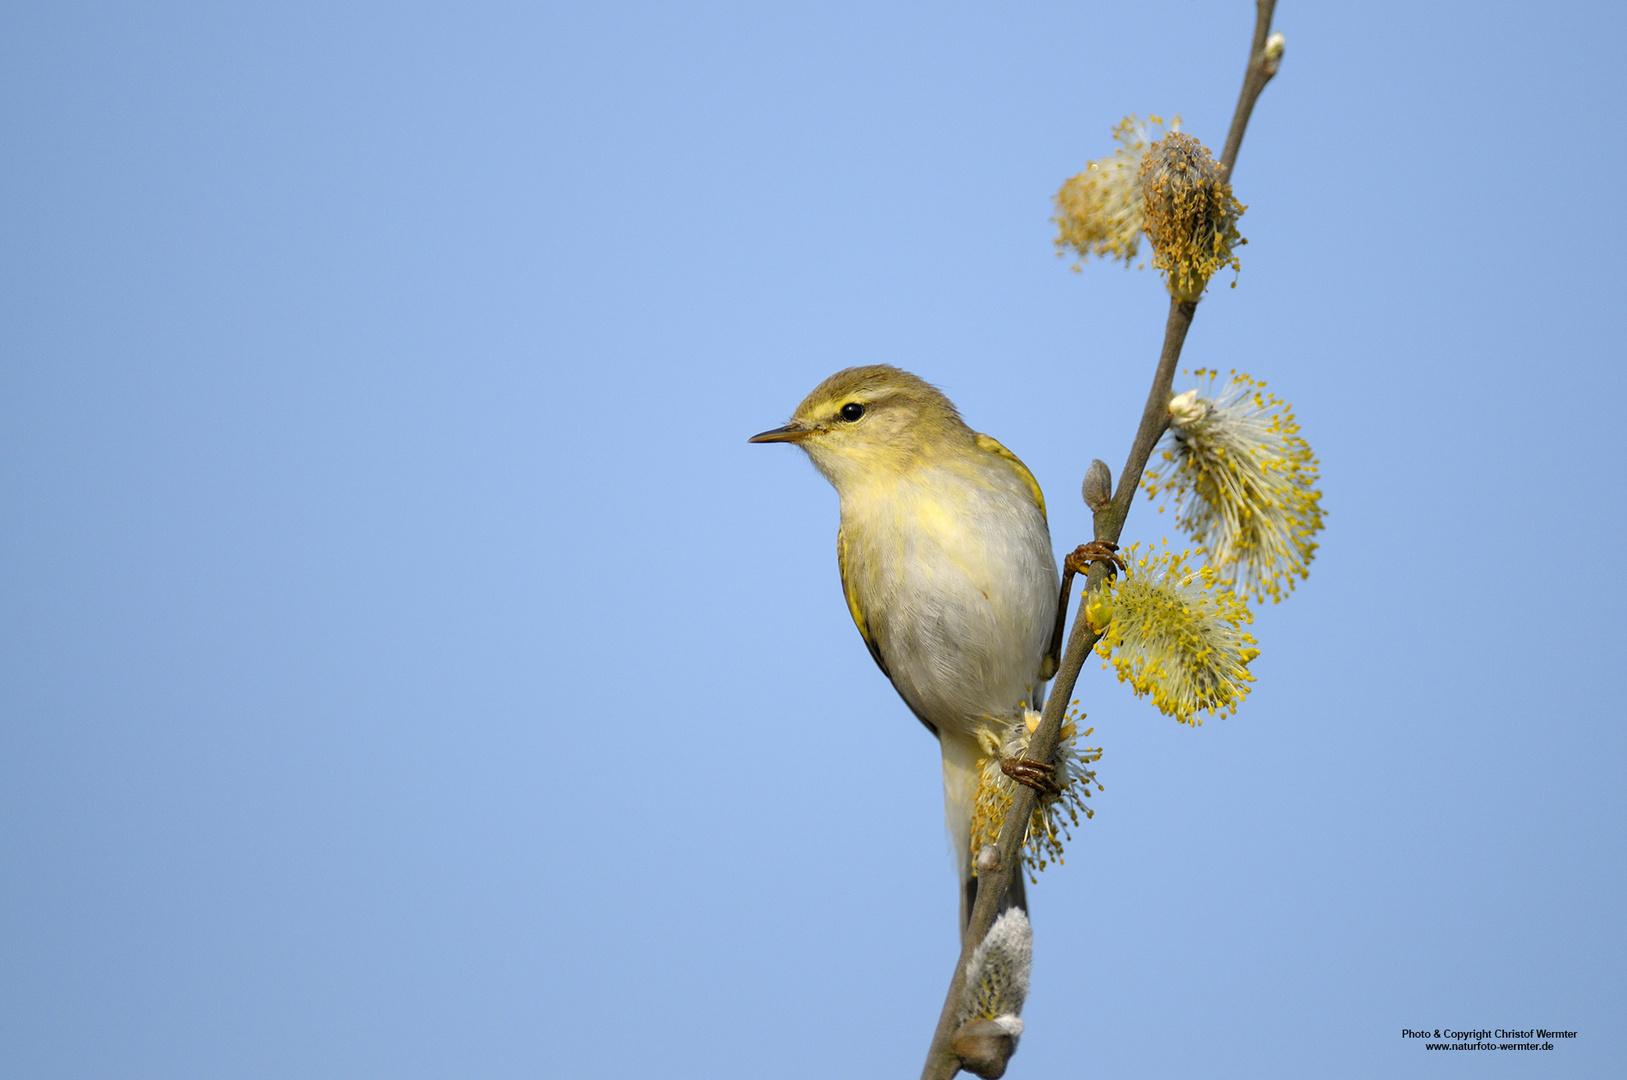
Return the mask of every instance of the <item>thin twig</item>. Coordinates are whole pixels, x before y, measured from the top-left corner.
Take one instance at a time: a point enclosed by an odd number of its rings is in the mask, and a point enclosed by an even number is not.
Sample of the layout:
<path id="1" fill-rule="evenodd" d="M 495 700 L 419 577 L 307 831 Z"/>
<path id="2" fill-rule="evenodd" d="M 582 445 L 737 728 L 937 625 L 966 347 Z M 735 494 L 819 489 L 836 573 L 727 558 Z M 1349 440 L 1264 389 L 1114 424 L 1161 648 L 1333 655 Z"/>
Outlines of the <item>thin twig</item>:
<path id="1" fill-rule="evenodd" d="M 1275 65 L 1266 63 L 1265 50 L 1270 34 L 1270 28 L 1276 0 L 1256 0 L 1257 21 L 1244 82 L 1221 158 L 1222 180 L 1229 180 L 1256 100 L 1276 71 Z"/>
<path id="2" fill-rule="evenodd" d="M 982 872 L 958 959 L 922 1073 L 922 1080 L 949 1080 L 961 1069 L 959 1061 L 949 1048 L 965 989 L 967 962 L 996 919 L 1013 874 L 1023 872 L 1020 853 L 1037 796 L 1032 789 L 1018 784 L 997 841 L 998 861 L 992 869 Z M 1095 540 L 1118 541 L 1148 458 L 1169 423 L 1168 406 L 1175 371 L 1197 304 L 1172 298 L 1159 363 L 1133 444 L 1112 500 L 1093 516 Z M 1085 598 L 1102 586 L 1108 572 L 1105 564 L 1091 563 L 1079 607 L 1040 723 L 1032 735 L 1025 756 L 1041 762 L 1052 760 L 1079 672 L 1099 638 L 1084 614 Z M 1246 76 L 1221 164 L 1229 177 L 1256 99 L 1274 72 L 1264 66 L 1264 52 L 1276 0 L 1257 0 L 1257 22 Z"/>

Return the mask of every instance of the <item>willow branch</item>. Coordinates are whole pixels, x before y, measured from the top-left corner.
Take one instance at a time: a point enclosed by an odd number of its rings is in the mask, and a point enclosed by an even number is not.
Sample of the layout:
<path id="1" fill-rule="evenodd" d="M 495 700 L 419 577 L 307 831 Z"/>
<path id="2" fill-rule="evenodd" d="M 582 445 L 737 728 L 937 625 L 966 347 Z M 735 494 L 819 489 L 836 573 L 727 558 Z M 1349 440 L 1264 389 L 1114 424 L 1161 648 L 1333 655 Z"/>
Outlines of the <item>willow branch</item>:
<path id="1" fill-rule="evenodd" d="M 1225 145 L 1220 159 L 1223 180 L 1229 180 L 1255 103 L 1265 86 L 1276 73 L 1277 63 L 1266 58 L 1266 48 L 1276 0 L 1256 0 L 1257 20 L 1245 78 Z"/>
<path id="2" fill-rule="evenodd" d="M 1017 785 L 999 834 L 996 864 L 979 875 L 980 881 L 958 959 L 922 1073 L 922 1080 L 950 1080 L 960 1069 L 960 1061 L 950 1049 L 959 1008 L 965 994 L 968 960 L 990 929 L 1001 907 L 1013 874 L 1023 872 L 1020 852 L 1038 795 L 1028 786 Z M 1168 407 L 1174 375 L 1197 304 L 1171 298 L 1164 343 L 1142 417 L 1112 500 L 1094 514 L 1093 527 L 1096 540 L 1118 542 L 1147 461 L 1169 423 Z M 1085 586 L 1042 718 L 1030 739 L 1025 757 L 1042 762 L 1052 761 L 1080 670 L 1100 637 L 1085 615 L 1085 599 L 1104 584 L 1108 571 L 1105 563 L 1091 563 Z M 1229 177 L 1256 99 L 1276 70 L 1264 55 L 1276 0 L 1257 0 L 1257 20 L 1248 68 L 1221 163 Z"/>
<path id="3" fill-rule="evenodd" d="M 980 872 L 980 884 L 964 938 L 963 948 L 947 994 L 923 1074 L 923 1080 L 947 1080 L 959 1071 L 959 1060 L 948 1050 L 965 987 L 967 960 L 987 933 L 997 915 L 1013 873 L 1022 873 L 1020 850 L 1037 797 L 1033 789 L 1018 784 L 998 837 L 998 860 L 994 868 Z M 1168 404 L 1173 377 L 1197 304 L 1172 299 L 1163 350 L 1136 436 L 1112 501 L 1094 516 L 1095 539 L 1117 542 L 1139 481 L 1152 450 L 1168 425 Z M 1078 674 L 1100 636 L 1089 624 L 1081 602 L 1040 723 L 1032 736 L 1025 756 L 1036 761 L 1052 761 Z M 1092 563 L 1082 597 L 1100 588 L 1108 574 L 1104 563 Z"/>

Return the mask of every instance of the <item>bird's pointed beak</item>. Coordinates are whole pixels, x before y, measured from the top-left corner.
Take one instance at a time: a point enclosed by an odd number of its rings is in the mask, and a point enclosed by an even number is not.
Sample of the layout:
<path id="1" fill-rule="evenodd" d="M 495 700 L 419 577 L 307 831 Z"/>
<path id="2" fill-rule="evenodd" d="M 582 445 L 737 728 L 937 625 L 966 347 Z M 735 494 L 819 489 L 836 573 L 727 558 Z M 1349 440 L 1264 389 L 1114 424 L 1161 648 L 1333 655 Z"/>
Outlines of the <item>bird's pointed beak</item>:
<path id="1" fill-rule="evenodd" d="M 751 437 L 748 442 L 753 443 L 798 442 L 805 438 L 812 433 L 811 429 L 794 422 L 782 427 L 762 432 Z"/>

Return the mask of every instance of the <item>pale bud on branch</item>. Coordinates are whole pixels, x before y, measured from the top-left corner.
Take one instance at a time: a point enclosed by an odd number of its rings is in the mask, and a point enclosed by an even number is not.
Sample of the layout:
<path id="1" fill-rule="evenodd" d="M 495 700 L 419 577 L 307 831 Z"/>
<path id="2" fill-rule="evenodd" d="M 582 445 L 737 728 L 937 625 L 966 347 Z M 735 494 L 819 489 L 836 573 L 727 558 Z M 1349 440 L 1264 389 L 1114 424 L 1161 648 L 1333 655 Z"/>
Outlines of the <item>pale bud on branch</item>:
<path id="1" fill-rule="evenodd" d="M 1278 32 L 1270 35 L 1266 42 L 1262 58 L 1261 70 L 1267 79 L 1273 77 L 1278 71 L 1285 48 L 1285 39 L 1282 33 Z"/>
<path id="2" fill-rule="evenodd" d="M 1084 502 L 1094 512 L 1100 512 L 1110 503 L 1112 496 L 1111 470 L 1101 459 L 1095 459 L 1088 468 L 1082 484 L 1082 494 Z"/>

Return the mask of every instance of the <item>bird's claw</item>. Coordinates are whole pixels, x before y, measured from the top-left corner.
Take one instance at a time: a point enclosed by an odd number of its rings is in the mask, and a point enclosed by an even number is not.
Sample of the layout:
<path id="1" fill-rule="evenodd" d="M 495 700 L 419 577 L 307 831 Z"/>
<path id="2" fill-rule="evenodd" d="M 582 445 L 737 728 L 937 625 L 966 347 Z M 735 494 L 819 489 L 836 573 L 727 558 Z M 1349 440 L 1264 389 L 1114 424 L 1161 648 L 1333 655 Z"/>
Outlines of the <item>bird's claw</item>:
<path id="1" fill-rule="evenodd" d="M 1107 564 L 1110 575 L 1126 568 L 1123 558 L 1117 554 L 1118 545 L 1110 541 L 1094 540 L 1079 546 L 1064 559 L 1065 567 L 1073 573 L 1085 572 L 1091 562 L 1101 562 Z"/>
<path id="2" fill-rule="evenodd" d="M 1056 770 L 1054 766 L 1030 759 L 1004 759 L 1000 766 L 1002 772 L 1016 782 L 1029 787 L 1044 796 L 1053 797 L 1060 795 L 1061 790 L 1054 780 Z"/>

